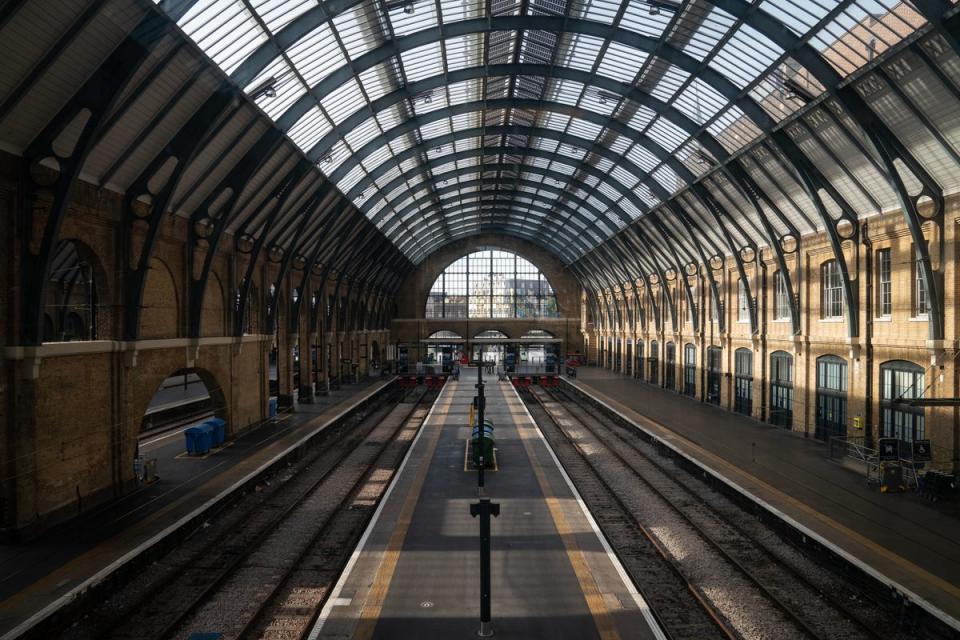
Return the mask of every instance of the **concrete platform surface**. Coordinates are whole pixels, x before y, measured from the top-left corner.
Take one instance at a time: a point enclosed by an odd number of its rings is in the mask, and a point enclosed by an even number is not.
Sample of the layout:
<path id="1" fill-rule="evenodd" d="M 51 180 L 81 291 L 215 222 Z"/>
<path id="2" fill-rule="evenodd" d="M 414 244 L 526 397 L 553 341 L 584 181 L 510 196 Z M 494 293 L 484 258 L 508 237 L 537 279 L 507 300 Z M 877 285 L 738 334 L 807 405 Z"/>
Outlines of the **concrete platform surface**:
<path id="1" fill-rule="evenodd" d="M 826 445 L 794 433 L 602 368 L 580 367 L 576 378 L 565 379 L 705 466 L 728 479 L 832 545 L 842 555 L 874 571 L 947 616 L 960 634 L 960 519 L 908 493 L 881 494 L 878 488 L 867 484 L 865 476 L 827 459 Z"/>
<path id="2" fill-rule="evenodd" d="M 460 380 L 447 383 L 312 632 L 311 639 L 354 638 L 474 638 L 479 627 L 479 521 L 470 516 L 470 505 L 478 499 L 476 471 L 465 469 L 468 411 L 475 392 L 476 369 L 462 369 Z M 497 471 L 486 472 L 486 494 L 501 507 L 500 516 L 492 521 L 492 604 L 495 638 L 662 638 L 651 626 L 654 620 L 611 552 L 510 383 L 486 381 L 487 415 L 495 424 Z"/>
<path id="3" fill-rule="evenodd" d="M 323 429 L 338 417 L 377 392 L 390 382 L 393 378 L 372 380 L 345 386 L 317 399 L 316 403 L 299 405 L 296 409 L 245 433 L 218 452 L 202 458 L 184 457 L 184 439 L 182 435 L 149 439 L 140 445 L 144 455 L 158 458 L 159 481 L 90 511 L 28 543 L 0 545 L 0 635 L 8 632 L 103 573 L 111 566 L 136 553 L 178 522 L 196 513 L 210 502 L 223 495 L 284 451 Z"/>

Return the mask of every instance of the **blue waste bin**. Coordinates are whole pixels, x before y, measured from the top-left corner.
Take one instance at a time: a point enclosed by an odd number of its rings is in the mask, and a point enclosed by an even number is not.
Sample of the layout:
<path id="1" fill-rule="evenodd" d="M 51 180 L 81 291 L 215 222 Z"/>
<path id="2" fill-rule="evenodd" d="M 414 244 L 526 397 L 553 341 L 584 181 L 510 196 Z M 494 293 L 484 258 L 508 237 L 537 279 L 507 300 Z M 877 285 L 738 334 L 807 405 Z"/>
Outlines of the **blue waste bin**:
<path id="1" fill-rule="evenodd" d="M 189 455 L 204 455 L 210 452 L 211 444 L 211 439 L 210 430 L 202 425 L 196 427 L 192 427 L 185 430 L 186 447 Z"/>
<path id="2" fill-rule="evenodd" d="M 278 406 L 276 397 L 271 397 L 268 404 L 269 408 L 269 417 L 273 418 L 277 417 L 278 413 Z"/>
<path id="3" fill-rule="evenodd" d="M 204 424 L 211 426 L 211 446 L 215 447 L 219 447 L 223 445 L 225 441 L 225 421 L 220 418 L 213 418 L 206 421 Z"/>

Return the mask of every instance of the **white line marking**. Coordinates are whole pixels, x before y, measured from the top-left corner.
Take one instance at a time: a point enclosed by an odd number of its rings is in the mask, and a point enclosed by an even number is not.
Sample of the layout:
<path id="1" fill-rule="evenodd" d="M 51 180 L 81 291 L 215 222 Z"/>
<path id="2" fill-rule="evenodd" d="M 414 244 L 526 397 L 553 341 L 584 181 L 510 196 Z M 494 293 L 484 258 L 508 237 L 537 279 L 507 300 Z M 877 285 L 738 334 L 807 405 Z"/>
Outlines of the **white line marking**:
<path id="1" fill-rule="evenodd" d="M 565 377 L 561 379 L 620 417 L 629 424 L 671 449 L 679 455 L 695 464 L 718 480 L 727 484 L 751 500 L 757 503 L 795 528 L 833 551 L 855 566 L 879 581 L 894 586 L 899 592 L 908 596 L 914 604 L 920 605 L 947 625 L 960 630 L 960 622 L 911 590 L 903 586 L 818 533 L 797 521 L 788 515 L 699 460 L 693 454 L 685 452 L 659 435 L 647 429 L 591 393 L 589 389 L 583 387 L 577 382 L 567 380 Z M 737 468 L 734 464 L 728 463 Z"/>
<path id="2" fill-rule="evenodd" d="M 512 384 L 508 385 L 516 397 L 561 474 L 577 503 L 601 544 L 605 552 L 647 623 L 649 628 L 657 640 L 670 640 L 653 614 L 648 603 L 639 592 L 602 532 L 557 456 Z"/>
<path id="3" fill-rule="evenodd" d="M 371 390 L 317 428 L 313 430 L 242 478 L 172 524 L 123 555 L 63 595 L 56 599 L 2 636 L 0 640 L 15 640 L 61 608 L 71 602 L 86 590 L 97 585 L 145 550 L 172 534 L 211 507 L 228 496 L 240 486 L 250 481 L 271 466 L 275 460 L 289 454 L 304 444 L 329 425 L 340 419 L 357 405 L 384 388 L 396 377 L 392 377 L 375 389 Z"/>
<path id="4" fill-rule="evenodd" d="M 435 410 L 447 389 L 452 387 L 451 383 L 446 383 L 441 390 L 423 421 L 414 439 L 406 453 L 397 471 L 392 478 L 361 538 L 342 572 L 306 640 L 317 640 L 322 629 L 330 615 L 334 606 L 338 606 L 338 602 L 344 600 L 341 596 L 342 591 L 355 565 L 363 551 L 378 522 L 380 516 L 416 447 L 418 442 Z M 426 460 L 426 465 L 431 462 Z"/>

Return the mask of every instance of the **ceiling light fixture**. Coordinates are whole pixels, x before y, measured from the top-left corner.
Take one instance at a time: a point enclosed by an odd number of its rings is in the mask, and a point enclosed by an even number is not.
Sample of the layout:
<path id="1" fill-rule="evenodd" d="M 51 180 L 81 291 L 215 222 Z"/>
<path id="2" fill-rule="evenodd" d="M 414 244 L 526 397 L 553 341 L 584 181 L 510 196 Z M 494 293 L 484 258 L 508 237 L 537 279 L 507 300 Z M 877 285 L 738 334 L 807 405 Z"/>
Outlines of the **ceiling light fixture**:
<path id="1" fill-rule="evenodd" d="M 262 97 L 272 98 L 277 96 L 276 85 L 277 81 L 276 77 L 272 76 L 265 80 L 251 91 L 249 94 L 251 98 L 255 101 Z"/>

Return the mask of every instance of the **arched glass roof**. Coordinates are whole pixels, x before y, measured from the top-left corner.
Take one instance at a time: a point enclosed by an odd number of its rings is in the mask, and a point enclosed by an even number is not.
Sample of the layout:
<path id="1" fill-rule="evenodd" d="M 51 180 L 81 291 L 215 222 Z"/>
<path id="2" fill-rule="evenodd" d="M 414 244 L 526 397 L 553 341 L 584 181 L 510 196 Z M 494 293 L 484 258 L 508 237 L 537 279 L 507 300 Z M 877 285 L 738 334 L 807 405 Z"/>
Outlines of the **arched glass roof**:
<path id="1" fill-rule="evenodd" d="M 895 0 L 401 0 L 386 2 L 355 0 L 162 0 L 158 3 L 219 67 L 230 76 L 377 228 L 415 263 L 454 238 L 486 230 L 510 233 L 538 242 L 550 237 L 551 248 L 571 264 L 635 221 L 673 201 L 693 211 L 709 205 L 689 191 L 696 182 L 710 191 L 720 206 L 743 214 L 743 229 L 731 232 L 744 242 L 759 226 L 756 208 L 717 170 L 732 158 L 763 146 L 763 136 L 794 119 L 876 58 L 928 23 L 912 3 Z M 893 204 L 894 198 L 865 151 L 845 163 L 844 152 L 862 146 L 856 124 L 842 114 L 829 116 L 820 129 L 798 135 L 798 144 L 821 166 L 859 213 L 875 212 Z M 747 160 L 746 169 L 778 210 L 769 212 L 778 232 L 813 230 L 789 166 L 774 149 L 770 162 Z M 690 237 L 683 251 L 693 257 Z"/>

